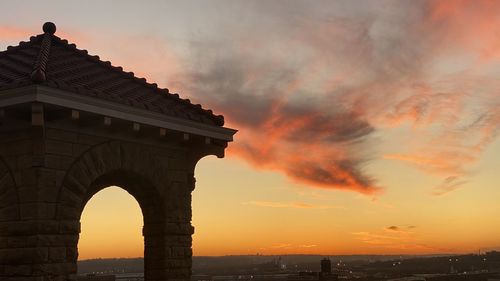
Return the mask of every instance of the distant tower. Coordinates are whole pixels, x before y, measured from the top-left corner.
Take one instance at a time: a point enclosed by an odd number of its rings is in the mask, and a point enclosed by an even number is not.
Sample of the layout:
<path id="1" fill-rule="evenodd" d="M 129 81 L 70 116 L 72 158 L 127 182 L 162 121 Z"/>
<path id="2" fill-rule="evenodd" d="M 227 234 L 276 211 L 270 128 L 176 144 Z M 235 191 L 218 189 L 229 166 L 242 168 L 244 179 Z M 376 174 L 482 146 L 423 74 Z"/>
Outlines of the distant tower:
<path id="1" fill-rule="evenodd" d="M 321 260 L 321 273 L 324 274 L 330 274 L 332 269 L 331 268 L 331 262 L 329 258 L 325 258 Z"/>

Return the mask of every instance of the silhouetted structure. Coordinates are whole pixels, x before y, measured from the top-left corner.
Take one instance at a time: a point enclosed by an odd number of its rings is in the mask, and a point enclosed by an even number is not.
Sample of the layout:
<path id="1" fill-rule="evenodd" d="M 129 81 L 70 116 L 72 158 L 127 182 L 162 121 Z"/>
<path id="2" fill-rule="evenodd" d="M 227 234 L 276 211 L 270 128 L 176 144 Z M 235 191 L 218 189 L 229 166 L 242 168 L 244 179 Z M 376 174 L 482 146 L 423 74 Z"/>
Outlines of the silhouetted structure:
<path id="1" fill-rule="evenodd" d="M 326 258 L 325 258 L 321 260 L 321 273 L 326 274 L 330 274 L 332 271 L 331 263 L 330 259 Z"/>
<path id="2" fill-rule="evenodd" d="M 332 274 L 331 266 L 331 262 L 329 258 L 325 258 L 321 260 L 320 264 L 321 270 L 320 272 L 306 271 L 300 272 L 296 275 L 291 275 L 287 277 L 287 281 L 307 281 L 305 280 L 314 281 L 337 281 L 338 279 L 338 275 L 336 274 Z"/>
<path id="3" fill-rule="evenodd" d="M 44 32 L 0 53 L 0 280 L 18 281 L 25 280 L 41 281 L 64 280 L 76 272 L 77 250 L 80 228 L 80 216 L 87 201 L 100 190 L 111 185 L 118 185 L 127 191 L 139 202 L 144 218 L 143 232 L 145 243 L 145 277 L 146 281 L 175 279 L 190 280 L 192 261 L 191 239 L 194 229 L 191 225 L 191 193 L 195 186 L 194 169 L 198 160 L 207 155 L 224 156 L 224 150 L 236 131 L 223 127 L 224 119 L 205 109 L 141 79 L 91 55 L 55 35 L 56 27 L 51 22 L 43 25 Z"/>

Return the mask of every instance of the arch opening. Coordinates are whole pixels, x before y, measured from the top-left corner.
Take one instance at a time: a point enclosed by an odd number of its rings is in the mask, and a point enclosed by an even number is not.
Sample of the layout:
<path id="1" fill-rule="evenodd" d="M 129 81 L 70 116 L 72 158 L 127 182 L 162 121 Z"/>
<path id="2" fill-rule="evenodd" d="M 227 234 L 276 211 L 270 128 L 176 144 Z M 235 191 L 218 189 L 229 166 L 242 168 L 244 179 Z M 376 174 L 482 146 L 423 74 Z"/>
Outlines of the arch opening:
<path id="1" fill-rule="evenodd" d="M 72 261 L 76 265 L 78 260 L 89 258 L 124 258 L 144 257 L 144 261 L 138 261 L 139 265 L 133 265 L 131 269 L 137 273 L 138 269 L 143 272 L 146 280 L 156 280 L 151 276 L 162 276 L 156 269 L 161 267 L 164 255 L 163 240 L 163 226 L 165 221 L 163 204 L 161 195 L 150 181 L 136 173 L 126 170 L 114 170 L 98 177 L 87 187 L 84 193 L 78 196 L 73 196 L 73 201 L 75 208 L 74 215 L 69 215 L 64 212 L 68 196 L 69 191 L 63 190 L 60 195 L 61 200 L 58 216 L 64 220 L 80 226 L 79 233 L 74 232 L 76 240 L 70 247 L 77 253 Z M 101 201 L 94 212 L 94 219 L 98 219 L 96 228 L 103 227 L 107 229 L 104 239 L 96 237 L 91 242 L 92 237 L 85 237 L 86 229 L 85 221 L 87 217 L 88 209 L 92 209 L 93 201 Z M 126 241 L 125 237 L 127 233 L 119 233 L 120 229 L 110 229 L 114 223 L 107 222 L 104 213 L 102 218 L 98 218 L 103 209 L 111 211 L 113 219 L 122 221 L 122 226 L 126 226 L 128 234 L 133 233 L 135 244 L 131 250 L 127 251 L 128 245 L 123 245 Z M 123 211 L 119 206 L 113 206 L 113 195 L 118 196 L 127 201 L 126 207 L 127 211 Z M 92 273 L 87 270 L 81 270 L 78 265 L 75 270 L 77 274 Z M 131 223 L 131 216 L 136 216 L 136 223 Z M 86 249 L 80 253 L 81 242 Z M 95 250 L 89 249 L 89 243 L 94 245 Z M 105 198 L 100 198 L 102 193 Z"/>
<path id="2" fill-rule="evenodd" d="M 80 220 L 81 226 L 80 238 L 78 243 L 79 261 L 93 259 L 107 259 L 116 258 L 120 259 L 141 258 L 144 256 L 144 240 L 142 235 L 143 221 L 143 217 L 141 209 L 135 198 L 128 193 L 123 188 L 116 186 L 111 186 L 103 189 L 98 192 L 88 201 L 83 210 L 82 215 Z"/>

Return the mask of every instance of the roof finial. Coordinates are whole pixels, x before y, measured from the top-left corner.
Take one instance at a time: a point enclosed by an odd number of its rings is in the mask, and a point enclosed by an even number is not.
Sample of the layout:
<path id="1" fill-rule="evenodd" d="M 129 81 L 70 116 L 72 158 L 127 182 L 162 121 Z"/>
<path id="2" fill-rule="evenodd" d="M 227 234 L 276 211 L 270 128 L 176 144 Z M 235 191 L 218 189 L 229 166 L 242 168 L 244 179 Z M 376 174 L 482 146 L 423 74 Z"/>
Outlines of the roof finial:
<path id="1" fill-rule="evenodd" d="M 50 22 L 46 22 L 43 26 L 44 35 L 42 40 L 40 44 L 40 50 L 38 54 L 37 60 L 35 62 L 31 76 L 32 81 L 40 83 L 47 80 L 46 74 L 46 70 L 47 64 L 49 57 L 51 44 L 53 35 L 56 31 L 56 27 L 54 23 Z"/>
<path id="2" fill-rule="evenodd" d="M 43 24 L 43 28 L 42 28 L 44 32 L 45 33 L 54 34 L 56 30 L 56 25 L 54 23 L 50 22 L 47 22 Z"/>

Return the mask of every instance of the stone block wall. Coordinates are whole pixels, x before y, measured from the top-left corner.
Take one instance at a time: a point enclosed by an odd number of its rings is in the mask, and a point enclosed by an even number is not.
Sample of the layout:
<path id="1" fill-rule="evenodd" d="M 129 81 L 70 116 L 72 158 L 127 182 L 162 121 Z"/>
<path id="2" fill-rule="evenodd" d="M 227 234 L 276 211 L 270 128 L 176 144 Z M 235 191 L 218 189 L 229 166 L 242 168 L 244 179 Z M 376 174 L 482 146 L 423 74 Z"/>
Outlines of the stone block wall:
<path id="1" fill-rule="evenodd" d="M 194 188 L 194 166 L 203 153 L 193 153 L 190 147 L 175 144 L 163 145 L 143 144 L 140 139 L 134 140 L 114 139 L 82 132 L 36 126 L 31 126 L 13 131 L 0 131 L 0 280 L 23 281 L 41 281 L 66 280 L 77 271 L 76 263 L 78 256 L 77 246 L 80 230 L 80 216 L 87 201 L 100 190 L 111 185 L 116 185 L 126 190 L 138 201 L 144 215 L 145 263 L 145 276 L 147 281 L 168 280 L 189 280 L 191 273 L 191 239 L 194 229 L 191 225 L 191 192 Z"/>

